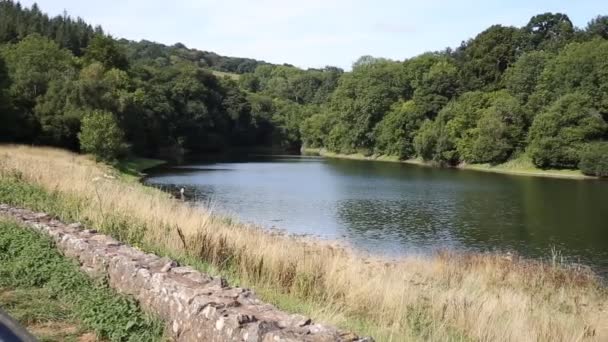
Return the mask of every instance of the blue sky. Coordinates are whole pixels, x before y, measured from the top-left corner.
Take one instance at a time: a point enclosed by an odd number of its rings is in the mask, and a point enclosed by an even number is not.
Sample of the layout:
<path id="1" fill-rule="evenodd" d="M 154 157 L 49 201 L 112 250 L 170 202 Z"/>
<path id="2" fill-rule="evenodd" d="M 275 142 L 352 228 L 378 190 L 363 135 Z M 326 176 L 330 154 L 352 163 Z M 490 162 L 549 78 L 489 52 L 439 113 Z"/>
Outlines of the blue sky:
<path id="1" fill-rule="evenodd" d="M 21 4 L 28 5 L 37 2 L 43 11 L 53 15 L 61 14 L 65 10 L 72 16 L 80 16 L 90 23 L 102 25 L 106 31 L 115 36 L 136 40 L 144 39 L 170 44 L 181 42 L 190 47 L 216 52 L 223 55 L 249 57 L 276 63 L 290 63 L 304 68 L 334 65 L 347 69 L 362 54 L 401 60 L 428 51 L 458 46 L 461 41 L 472 37 L 492 24 L 524 26 L 534 14 L 546 12 L 562 12 L 568 14 L 576 26 L 584 27 L 589 20 L 599 14 L 608 14 L 608 0 L 453 0 L 424 0 L 420 1 L 402 0 L 203 0 L 108 0 L 100 1 L 66 0 L 22 0 Z"/>

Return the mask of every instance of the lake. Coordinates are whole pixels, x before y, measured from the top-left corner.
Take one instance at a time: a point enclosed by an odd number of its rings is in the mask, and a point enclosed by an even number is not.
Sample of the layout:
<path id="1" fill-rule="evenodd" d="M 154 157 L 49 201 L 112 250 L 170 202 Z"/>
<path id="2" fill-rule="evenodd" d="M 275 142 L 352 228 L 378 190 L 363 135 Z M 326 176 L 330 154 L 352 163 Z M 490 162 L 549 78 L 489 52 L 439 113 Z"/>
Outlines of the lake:
<path id="1" fill-rule="evenodd" d="M 372 253 L 393 256 L 415 253 L 430 253 L 442 249 L 473 251 L 512 251 L 528 257 L 549 259 L 556 252 L 569 261 L 587 264 L 604 274 L 608 273 L 608 181 L 594 180 L 572 180 L 515 176 L 463 170 L 431 168 L 395 163 L 343 160 L 301 156 L 249 156 L 215 161 L 204 161 L 153 170 L 145 180 L 147 184 L 167 189 L 185 188 L 187 197 L 196 205 L 210 207 L 218 213 L 232 215 L 245 222 L 283 229 L 291 233 L 312 235 L 345 242 L 358 249 Z"/>

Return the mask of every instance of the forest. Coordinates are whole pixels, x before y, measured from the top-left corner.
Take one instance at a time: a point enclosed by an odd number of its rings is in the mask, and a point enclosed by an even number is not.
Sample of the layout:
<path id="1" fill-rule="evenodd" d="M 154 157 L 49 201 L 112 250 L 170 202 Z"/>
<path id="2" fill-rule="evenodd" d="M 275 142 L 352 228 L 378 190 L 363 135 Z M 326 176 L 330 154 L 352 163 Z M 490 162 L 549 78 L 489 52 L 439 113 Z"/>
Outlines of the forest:
<path id="1" fill-rule="evenodd" d="M 324 148 L 335 153 L 396 156 L 401 159 L 417 158 L 442 166 L 483 163 L 496 164 L 519 158 L 529 158 L 538 168 L 581 169 L 585 174 L 608 177 L 608 16 L 593 17 L 584 28 L 576 28 L 565 13 L 536 14 L 524 27 L 494 25 L 456 47 L 427 53 L 399 61 L 363 55 L 346 71 L 336 67 L 303 70 L 288 64 L 278 65 L 247 58 L 227 57 L 186 47 L 180 43 L 169 46 L 149 41 L 136 42 L 112 37 L 78 17 L 45 15 L 36 5 L 27 8 L 11 0 L 1 0 L 0 11 L 0 141 L 55 146 L 92 153 L 107 161 L 129 155 L 168 158 L 177 154 L 217 152 L 239 147 L 266 146 L 295 152 L 302 147 Z"/>

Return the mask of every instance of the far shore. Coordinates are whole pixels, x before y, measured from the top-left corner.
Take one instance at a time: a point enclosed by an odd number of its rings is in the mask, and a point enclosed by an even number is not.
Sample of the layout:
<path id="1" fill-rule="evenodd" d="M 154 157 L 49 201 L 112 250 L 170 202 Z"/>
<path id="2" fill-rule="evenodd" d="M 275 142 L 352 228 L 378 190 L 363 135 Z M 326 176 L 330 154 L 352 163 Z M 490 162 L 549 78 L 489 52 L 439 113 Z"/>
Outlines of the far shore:
<path id="1" fill-rule="evenodd" d="M 518 160 L 513 160 L 505 163 L 496 165 L 484 164 L 463 164 L 453 167 L 454 169 L 488 172 L 513 175 L 539 177 L 569 179 L 583 180 L 598 179 L 600 178 L 585 175 L 579 170 L 559 170 L 549 169 L 545 170 L 534 167 L 531 162 Z M 375 161 L 401 163 L 427 167 L 439 167 L 431 163 L 418 158 L 402 160 L 395 156 L 377 155 L 366 156 L 360 153 L 348 154 L 342 154 L 328 151 L 323 148 L 310 148 L 302 147 L 301 152 L 303 154 L 316 155 L 327 158 Z"/>

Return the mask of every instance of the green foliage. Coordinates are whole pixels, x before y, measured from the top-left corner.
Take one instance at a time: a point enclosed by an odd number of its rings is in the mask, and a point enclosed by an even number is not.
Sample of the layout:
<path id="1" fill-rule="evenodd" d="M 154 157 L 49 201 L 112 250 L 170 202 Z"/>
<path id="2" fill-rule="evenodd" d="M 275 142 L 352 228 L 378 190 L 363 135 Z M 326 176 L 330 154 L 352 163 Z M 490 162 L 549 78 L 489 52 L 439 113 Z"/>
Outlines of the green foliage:
<path id="1" fill-rule="evenodd" d="M 432 159 L 451 164 L 464 160 L 467 161 L 473 158 L 472 146 L 477 136 L 477 123 L 482 116 L 483 110 L 490 106 L 490 101 L 488 93 L 478 92 L 469 92 L 448 104 L 440 113 L 437 121 L 443 124 L 436 127 L 444 127 L 438 139 L 439 146 L 437 152 L 439 154 Z"/>
<path id="2" fill-rule="evenodd" d="M 80 141 L 80 146 L 83 151 L 95 155 L 98 159 L 106 161 L 113 161 L 125 154 L 127 148 L 124 142 L 124 135 L 117 122 L 113 114 L 109 112 L 98 111 L 94 111 L 83 116 L 81 132 L 78 136 Z"/>
<path id="3" fill-rule="evenodd" d="M 496 93 L 492 101 L 492 105 L 488 108 L 482 111 L 481 117 L 477 123 L 477 127 L 473 133 L 473 140 L 470 152 L 470 158 L 465 158 L 466 162 L 479 163 L 499 163 L 504 162 L 518 149 L 522 149 L 525 135 L 525 115 L 523 110 L 517 100 L 504 92 Z"/>
<path id="4" fill-rule="evenodd" d="M 442 59 L 433 64 L 417 83 L 413 94 L 413 98 L 418 106 L 418 110 L 429 117 L 433 117 L 447 104 L 450 99 L 456 97 L 460 90 L 460 81 L 457 68 L 451 60 L 446 59 Z"/>
<path id="5" fill-rule="evenodd" d="M 0 120 L 3 124 L 0 127 L 0 142 L 12 141 L 18 141 L 23 130 L 21 127 L 23 124 L 19 122 L 19 118 L 16 114 L 11 102 L 11 99 L 8 92 L 10 86 L 10 82 L 8 77 L 8 73 L 5 62 L 0 53 Z"/>
<path id="6" fill-rule="evenodd" d="M 74 19 L 66 14 L 50 17 L 42 12 L 35 3 L 29 8 L 23 6 L 18 2 L 11 0 L 2 0 L 0 6 L 0 43 L 15 43 L 32 34 L 40 34 L 53 41 L 63 48 L 70 50 L 74 54 L 80 57 L 83 53 L 83 49 L 88 43 L 94 34 L 103 34 L 103 30 L 99 27 L 94 28 L 79 18 Z"/>
<path id="7" fill-rule="evenodd" d="M 417 107 L 415 102 L 411 100 L 407 102 L 399 102 L 394 105 L 392 109 L 378 124 L 375 129 L 376 153 L 381 154 L 397 156 L 401 159 L 405 159 L 413 156 L 415 152 L 413 142 L 416 133 L 422 124 L 425 117 L 423 112 Z"/>
<path id="8" fill-rule="evenodd" d="M 73 57 L 69 51 L 62 49 L 55 43 L 37 34 L 34 34 L 27 37 L 20 42 L 16 44 L 5 46 L 1 53 L 4 57 L 8 68 L 9 76 L 12 82 L 10 90 L 11 95 L 17 104 L 27 109 L 33 107 L 36 97 L 45 93 L 51 80 L 56 80 L 71 74 L 75 73 L 74 62 Z"/>
<path id="9" fill-rule="evenodd" d="M 401 76 L 402 64 L 383 60 L 374 60 L 376 61 L 361 65 L 354 69 L 352 73 L 346 74 L 341 78 L 339 84 L 332 97 L 329 106 L 336 115 L 340 126 L 330 132 L 331 140 L 344 149 L 373 148 L 373 129 L 396 100 L 402 95 L 406 80 Z"/>
<path id="10" fill-rule="evenodd" d="M 91 39 L 85 51 L 84 60 L 90 63 L 95 61 L 101 63 L 104 67 L 109 69 L 111 68 L 124 69 L 128 68 L 128 63 L 126 55 L 121 46 L 118 45 L 111 37 L 103 35 L 96 35 Z"/>
<path id="11" fill-rule="evenodd" d="M 538 87 L 539 94 L 547 103 L 572 92 L 579 92 L 589 95 L 598 109 L 603 113 L 608 113 L 608 41 L 598 39 L 586 42 L 570 44 L 560 51 L 556 58 L 549 61 L 542 74 Z"/>
<path id="12" fill-rule="evenodd" d="M 522 55 L 505 73 L 503 81 L 506 88 L 511 94 L 519 99 L 522 103 L 526 103 L 528 101 L 528 97 L 533 93 L 539 81 L 541 75 L 547 63 L 554 56 L 544 51 L 532 51 Z"/>
<path id="13" fill-rule="evenodd" d="M 470 90 L 477 90 L 481 89 L 492 90 L 496 89 L 502 75 L 516 60 L 520 51 L 525 44 L 525 39 L 520 29 L 498 25 L 494 25 L 481 33 L 462 48 L 462 72 L 466 88 Z"/>
<path id="14" fill-rule="evenodd" d="M 584 174 L 593 176 L 604 177 L 608 177 L 608 142 L 604 141 L 589 144 L 581 151 L 579 167 Z"/>
<path id="15" fill-rule="evenodd" d="M 465 93 L 456 100 L 449 103 L 440 113 L 435 121 L 428 121 L 423 125 L 414 140 L 414 146 L 417 153 L 425 160 L 430 160 L 443 164 L 455 164 L 462 161 L 470 163 L 483 163 L 487 162 L 496 163 L 504 162 L 516 150 L 523 147 L 525 120 L 524 112 L 516 99 L 505 92 L 501 91 L 493 93 L 473 92 Z"/>
<path id="16" fill-rule="evenodd" d="M 325 141 L 327 136 L 328 136 L 332 126 L 332 116 L 324 110 L 323 112 L 314 114 L 303 121 L 300 128 L 303 144 L 304 146 L 312 148 L 319 148 L 327 145 Z"/>
<path id="17" fill-rule="evenodd" d="M 49 239 L 9 221 L 0 221 L 0 287 L 37 290 L 43 288 L 52 296 L 71 306 L 74 317 L 86 327 L 95 331 L 100 337 L 113 341 L 162 341 L 163 327 L 161 322 L 142 313 L 133 299 L 113 293 L 110 289 L 100 284 L 95 284 L 85 275 L 78 270 L 78 266 L 61 256 Z M 31 312 L 30 317 L 45 317 Z M 47 310 L 42 307 L 37 310 Z"/>
<path id="18" fill-rule="evenodd" d="M 575 168 L 579 163 L 581 150 L 588 142 L 602 138 L 608 130 L 608 125 L 603 119 L 594 105 L 594 102 L 590 96 L 579 93 L 574 93 L 563 96 L 559 99 L 544 112 L 536 116 L 530 130 L 530 140 L 529 151 L 535 165 L 542 168 L 554 167 L 559 168 Z"/>
<path id="19" fill-rule="evenodd" d="M 544 13 L 532 17 L 524 29 L 528 37 L 530 48 L 540 50 L 555 51 L 567 44 L 574 37 L 574 26 L 567 15 L 560 13 Z"/>
<path id="20" fill-rule="evenodd" d="M 587 26 L 586 31 L 591 38 L 598 37 L 605 39 L 608 39 L 608 16 L 604 15 L 602 16 L 598 16 L 590 21 Z"/>

